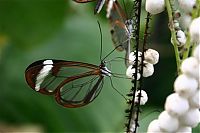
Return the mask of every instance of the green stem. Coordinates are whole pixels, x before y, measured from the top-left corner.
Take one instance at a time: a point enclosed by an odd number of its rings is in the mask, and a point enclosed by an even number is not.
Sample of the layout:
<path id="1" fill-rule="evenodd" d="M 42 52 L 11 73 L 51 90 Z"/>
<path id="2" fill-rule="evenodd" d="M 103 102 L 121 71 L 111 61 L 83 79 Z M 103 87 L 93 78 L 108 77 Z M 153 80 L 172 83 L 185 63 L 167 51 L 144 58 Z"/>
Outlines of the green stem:
<path id="1" fill-rule="evenodd" d="M 185 36 L 187 36 L 187 40 L 185 46 L 185 52 L 183 54 L 183 60 L 187 58 L 188 58 L 190 50 L 191 43 L 190 38 L 190 36 L 188 32 L 187 31 L 187 35 Z"/>
<path id="2" fill-rule="evenodd" d="M 197 0 L 196 3 L 196 7 L 193 11 L 192 13 L 192 17 L 193 19 L 199 17 L 200 15 L 200 0 Z"/>
<path id="3" fill-rule="evenodd" d="M 191 50 L 191 46 L 195 45 L 194 44 L 193 42 L 193 45 L 190 39 L 190 35 L 188 31 L 186 36 L 187 36 L 186 46 L 185 44 L 185 50 L 183 54 L 183 60 L 189 57 L 189 53 Z M 192 17 L 193 19 L 199 17 L 200 13 L 200 0 L 198 0 L 196 3 L 196 7 L 192 12 Z"/>
<path id="4" fill-rule="evenodd" d="M 174 28 L 173 19 L 173 15 L 171 14 L 173 14 L 171 5 L 169 0 L 165 0 L 165 3 L 168 14 L 169 21 L 171 34 L 173 47 L 174 47 L 175 57 L 176 57 L 177 71 L 178 75 L 180 74 L 180 70 L 181 60 L 179 54 L 178 47 L 178 43 L 176 37 L 176 32 Z"/>

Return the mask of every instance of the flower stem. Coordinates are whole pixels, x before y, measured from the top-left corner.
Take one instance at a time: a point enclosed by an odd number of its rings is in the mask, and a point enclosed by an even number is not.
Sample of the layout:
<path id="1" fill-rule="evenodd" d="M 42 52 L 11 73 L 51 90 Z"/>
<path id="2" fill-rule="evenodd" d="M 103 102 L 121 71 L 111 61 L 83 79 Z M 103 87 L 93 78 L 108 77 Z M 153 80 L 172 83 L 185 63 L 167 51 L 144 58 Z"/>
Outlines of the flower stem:
<path id="1" fill-rule="evenodd" d="M 165 0 L 165 3 L 168 15 L 169 21 L 169 27 L 171 28 L 169 28 L 171 32 L 172 42 L 174 49 L 176 59 L 177 69 L 178 76 L 180 73 L 180 68 L 181 60 L 179 54 L 178 47 L 178 43 L 176 37 L 176 32 L 174 28 L 173 17 L 172 13 L 173 14 L 172 8 L 170 2 L 170 0 Z"/>
<path id="2" fill-rule="evenodd" d="M 183 54 L 183 60 L 187 58 L 188 58 L 190 50 L 191 44 L 190 40 L 190 36 L 188 32 L 187 33 L 187 39 L 185 47 L 186 50 L 185 51 Z"/>

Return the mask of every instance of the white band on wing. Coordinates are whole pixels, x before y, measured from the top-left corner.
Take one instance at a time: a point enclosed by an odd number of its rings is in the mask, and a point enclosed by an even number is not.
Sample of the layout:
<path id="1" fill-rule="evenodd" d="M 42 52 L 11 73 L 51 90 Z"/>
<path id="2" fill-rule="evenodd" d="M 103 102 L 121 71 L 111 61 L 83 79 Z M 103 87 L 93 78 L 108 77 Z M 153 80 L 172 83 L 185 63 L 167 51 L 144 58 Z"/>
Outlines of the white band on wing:
<path id="1" fill-rule="evenodd" d="M 43 62 L 44 66 L 40 71 L 39 74 L 38 74 L 36 79 L 35 90 L 38 91 L 40 90 L 40 86 L 44 80 L 47 75 L 48 75 L 51 70 L 53 66 L 53 61 L 51 60 L 46 60 Z"/>

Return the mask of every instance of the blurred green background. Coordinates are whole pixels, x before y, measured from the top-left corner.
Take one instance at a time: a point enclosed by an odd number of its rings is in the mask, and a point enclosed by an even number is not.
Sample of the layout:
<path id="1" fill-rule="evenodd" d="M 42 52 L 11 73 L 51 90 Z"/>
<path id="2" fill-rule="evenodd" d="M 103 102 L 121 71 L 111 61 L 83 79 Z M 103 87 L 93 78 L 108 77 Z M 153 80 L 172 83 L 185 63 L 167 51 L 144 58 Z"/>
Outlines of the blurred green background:
<path id="1" fill-rule="evenodd" d="M 103 55 L 105 56 L 109 51 L 113 50 L 112 40 L 111 40 L 109 23 L 105 18 L 104 10 L 100 15 L 94 16 L 93 9 L 95 3 L 77 4 L 70 0 L 0 0 L 0 90 L 0 131 L 16 131 L 20 128 L 25 126 L 27 129 L 24 131 L 59 132 L 121 132 L 125 131 L 124 124 L 126 122 L 124 110 L 129 107 L 125 101 L 116 91 L 112 89 L 108 80 L 105 83 L 101 94 L 90 104 L 81 108 L 70 109 L 57 105 L 53 97 L 40 94 L 35 92 L 26 84 L 24 76 L 24 71 L 29 64 L 37 60 L 44 59 L 57 59 L 81 61 L 99 65 L 100 37 L 97 20 L 100 21 L 103 33 Z M 173 90 L 173 83 L 176 76 L 175 60 L 174 60 L 172 47 L 169 42 L 169 33 L 166 20 L 166 13 L 153 17 L 151 42 L 148 46 L 159 51 L 160 55 L 160 61 L 155 67 L 155 72 L 152 77 L 145 79 L 145 83 L 144 87 L 148 94 L 149 100 L 147 104 L 142 109 L 142 114 L 140 120 L 140 131 L 145 132 L 150 121 L 156 118 L 158 114 L 157 110 L 162 110 L 165 99 Z M 113 79 L 114 84 L 124 95 L 128 93 L 131 87 L 130 81 L 122 79 Z M 117 66 L 116 71 L 125 72 L 126 70 L 123 61 L 121 66 Z M 116 52 L 109 57 L 110 60 L 115 57 L 124 56 L 124 53 Z"/>

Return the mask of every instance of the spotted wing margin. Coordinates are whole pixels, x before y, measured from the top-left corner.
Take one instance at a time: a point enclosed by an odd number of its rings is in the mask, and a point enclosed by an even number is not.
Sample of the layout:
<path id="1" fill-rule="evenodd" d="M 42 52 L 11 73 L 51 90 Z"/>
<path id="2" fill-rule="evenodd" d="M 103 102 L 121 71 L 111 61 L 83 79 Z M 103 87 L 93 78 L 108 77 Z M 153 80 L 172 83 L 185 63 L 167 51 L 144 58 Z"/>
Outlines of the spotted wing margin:
<path id="1" fill-rule="evenodd" d="M 95 1 L 97 0 L 72 0 L 78 3 L 85 3 Z"/>
<path id="2" fill-rule="evenodd" d="M 28 66 L 25 72 L 25 77 L 28 84 L 31 88 L 41 93 L 48 95 L 52 95 L 54 94 L 67 83 L 77 79 L 80 79 L 84 77 L 89 77 L 93 75 L 97 76 L 101 75 L 99 67 L 95 65 L 86 63 L 72 61 L 56 60 L 40 60 L 35 62 Z"/>
<path id="3" fill-rule="evenodd" d="M 109 19 L 111 26 L 111 34 L 113 43 L 116 48 L 117 46 L 117 50 L 122 51 L 126 49 L 127 49 L 128 45 L 128 32 L 125 22 L 127 19 L 127 17 L 125 13 L 122 9 L 120 5 L 116 0 L 113 4 L 113 5 Z M 120 48 L 119 46 L 120 44 Z"/>

